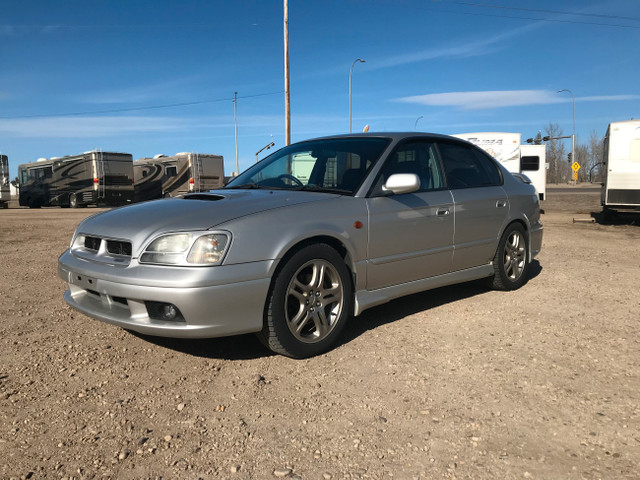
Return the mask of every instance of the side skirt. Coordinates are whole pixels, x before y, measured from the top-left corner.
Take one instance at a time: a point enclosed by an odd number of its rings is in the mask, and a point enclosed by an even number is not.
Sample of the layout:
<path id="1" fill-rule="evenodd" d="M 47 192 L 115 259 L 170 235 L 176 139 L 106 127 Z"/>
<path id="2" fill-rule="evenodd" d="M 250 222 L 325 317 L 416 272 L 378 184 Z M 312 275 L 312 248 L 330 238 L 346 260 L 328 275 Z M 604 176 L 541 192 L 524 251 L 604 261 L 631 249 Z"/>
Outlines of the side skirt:
<path id="1" fill-rule="evenodd" d="M 358 316 L 365 310 L 375 306 L 383 304 L 400 297 L 432 289 L 454 284 L 461 283 L 491 276 L 494 272 L 492 263 L 486 265 L 475 267 L 438 276 L 383 288 L 371 291 L 365 290 L 358 291 L 355 296 L 354 316 Z"/>

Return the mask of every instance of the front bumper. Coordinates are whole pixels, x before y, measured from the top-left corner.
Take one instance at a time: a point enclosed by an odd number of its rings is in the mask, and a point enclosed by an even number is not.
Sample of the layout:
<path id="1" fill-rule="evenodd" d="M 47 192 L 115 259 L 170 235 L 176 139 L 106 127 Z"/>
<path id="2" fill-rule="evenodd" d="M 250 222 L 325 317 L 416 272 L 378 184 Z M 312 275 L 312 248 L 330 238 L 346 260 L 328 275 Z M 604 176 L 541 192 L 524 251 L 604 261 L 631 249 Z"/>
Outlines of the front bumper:
<path id="1" fill-rule="evenodd" d="M 68 250 L 59 257 L 58 268 L 59 276 L 69 284 L 63 298 L 70 306 L 92 318 L 143 334 L 179 338 L 203 338 L 225 336 L 259 331 L 262 327 L 264 307 L 270 283 L 269 272 L 274 261 L 253 262 L 239 265 L 187 268 L 133 264 L 126 267 L 102 264 L 81 259 L 72 255 Z M 185 321 L 162 321 L 151 318 L 145 302 L 161 302 L 175 305 L 183 315 Z"/>

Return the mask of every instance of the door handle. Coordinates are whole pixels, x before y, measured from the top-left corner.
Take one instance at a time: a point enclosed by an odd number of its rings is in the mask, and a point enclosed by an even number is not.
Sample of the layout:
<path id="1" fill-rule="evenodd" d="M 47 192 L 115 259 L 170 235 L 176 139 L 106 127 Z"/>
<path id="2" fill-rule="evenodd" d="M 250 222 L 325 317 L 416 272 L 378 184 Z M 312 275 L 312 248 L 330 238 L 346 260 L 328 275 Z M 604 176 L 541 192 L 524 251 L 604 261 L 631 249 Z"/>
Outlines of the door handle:
<path id="1" fill-rule="evenodd" d="M 507 206 L 507 201 L 505 200 L 498 200 L 496 203 L 496 207 L 499 208 L 503 208 Z"/>
<path id="2" fill-rule="evenodd" d="M 439 216 L 445 216 L 450 214 L 450 212 L 449 208 L 445 207 L 441 207 L 443 208 L 439 208 L 436 213 L 438 217 Z"/>

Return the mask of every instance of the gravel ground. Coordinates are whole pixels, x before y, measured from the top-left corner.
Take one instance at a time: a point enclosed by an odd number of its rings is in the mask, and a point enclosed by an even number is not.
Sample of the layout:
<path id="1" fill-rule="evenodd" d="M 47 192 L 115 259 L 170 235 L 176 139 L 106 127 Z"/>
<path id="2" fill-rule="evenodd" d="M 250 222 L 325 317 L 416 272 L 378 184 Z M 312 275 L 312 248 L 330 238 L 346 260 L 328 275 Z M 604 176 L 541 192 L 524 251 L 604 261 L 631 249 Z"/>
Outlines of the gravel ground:
<path id="1" fill-rule="evenodd" d="M 298 361 L 268 353 L 252 335 L 210 340 L 180 341 L 139 336 L 93 320 L 68 308 L 61 298 L 66 286 L 57 276 L 57 256 L 65 249 L 78 222 L 97 209 L 0 209 L 0 452 L 0 478 L 49 478 L 292 479 L 537 478 L 596 479 L 637 478 L 640 461 L 640 363 L 639 306 L 640 228 L 636 219 L 624 219 L 611 226 L 590 222 L 590 212 L 599 210 L 599 194 L 591 192 L 557 193 L 550 187 L 544 206 L 545 239 L 530 282 L 517 292 L 489 292 L 476 282 L 410 296 L 366 312 L 348 325 L 341 345 L 323 356 Z"/>

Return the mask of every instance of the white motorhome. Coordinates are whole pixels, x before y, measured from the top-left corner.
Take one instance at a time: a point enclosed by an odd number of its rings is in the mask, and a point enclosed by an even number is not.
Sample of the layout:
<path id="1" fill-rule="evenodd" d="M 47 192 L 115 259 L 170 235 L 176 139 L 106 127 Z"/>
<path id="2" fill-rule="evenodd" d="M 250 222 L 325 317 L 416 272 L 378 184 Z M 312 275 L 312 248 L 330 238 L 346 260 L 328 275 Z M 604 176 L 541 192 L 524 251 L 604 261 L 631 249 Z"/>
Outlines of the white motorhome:
<path id="1" fill-rule="evenodd" d="M 491 132 L 477 132 L 473 133 L 456 134 L 452 136 L 466 140 L 480 147 L 496 159 L 512 173 L 522 173 L 528 177 L 538 193 L 540 200 L 544 200 L 546 196 L 546 157 L 544 145 L 521 145 L 521 133 Z"/>
<path id="2" fill-rule="evenodd" d="M 0 155 L 0 208 L 8 208 L 8 202 L 11 200 L 10 189 L 9 168 L 8 163 L 8 157 L 5 155 Z"/>
<path id="3" fill-rule="evenodd" d="M 605 215 L 609 215 L 619 211 L 640 211 L 640 119 L 610 123 L 604 139 L 604 179 L 601 194 L 601 202 Z"/>

